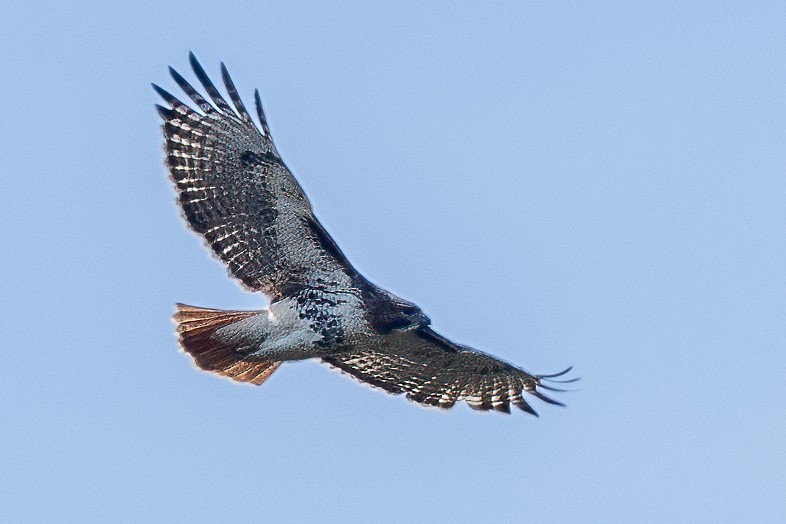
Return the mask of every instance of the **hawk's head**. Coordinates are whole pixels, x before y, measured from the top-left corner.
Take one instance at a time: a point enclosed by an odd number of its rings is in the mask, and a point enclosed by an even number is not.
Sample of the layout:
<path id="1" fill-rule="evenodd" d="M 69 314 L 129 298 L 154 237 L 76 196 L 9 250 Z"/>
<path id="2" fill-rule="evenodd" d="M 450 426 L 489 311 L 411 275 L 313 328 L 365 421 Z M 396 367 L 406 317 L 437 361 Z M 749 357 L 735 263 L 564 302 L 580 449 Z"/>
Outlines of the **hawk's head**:
<path id="1" fill-rule="evenodd" d="M 431 319 L 416 305 L 406 301 L 401 300 L 400 305 L 401 311 L 410 322 L 412 325 L 427 326 L 431 324 Z"/>
<path id="2" fill-rule="evenodd" d="M 416 305 L 386 291 L 389 296 L 391 302 L 395 304 L 401 325 L 396 327 L 404 328 L 409 327 L 424 327 L 431 324 L 431 319 Z"/>
<path id="3" fill-rule="evenodd" d="M 366 305 L 367 309 L 366 318 L 373 327 L 381 333 L 386 333 L 394 329 L 405 329 L 428 326 L 431 322 L 430 318 L 416 305 L 374 285 L 373 291 L 367 295 Z"/>

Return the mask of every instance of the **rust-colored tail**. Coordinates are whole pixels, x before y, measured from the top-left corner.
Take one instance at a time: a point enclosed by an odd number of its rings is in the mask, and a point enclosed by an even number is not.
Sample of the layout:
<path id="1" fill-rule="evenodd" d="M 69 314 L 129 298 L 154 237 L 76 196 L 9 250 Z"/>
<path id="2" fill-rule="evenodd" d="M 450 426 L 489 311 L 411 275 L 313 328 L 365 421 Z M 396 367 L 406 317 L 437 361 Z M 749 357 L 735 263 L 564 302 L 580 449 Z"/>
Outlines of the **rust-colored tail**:
<path id="1" fill-rule="evenodd" d="M 260 313 L 256 311 L 228 311 L 196 307 L 178 303 L 173 318 L 175 322 L 182 350 L 192 356 L 197 366 L 206 371 L 217 373 L 237 381 L 261 385 L 278 367 L 281 362 L 257 360 L 250 359 L 248 354 L 243 352 L 243 348 L 230 340 L 216 336 L 216 330 Z"/>

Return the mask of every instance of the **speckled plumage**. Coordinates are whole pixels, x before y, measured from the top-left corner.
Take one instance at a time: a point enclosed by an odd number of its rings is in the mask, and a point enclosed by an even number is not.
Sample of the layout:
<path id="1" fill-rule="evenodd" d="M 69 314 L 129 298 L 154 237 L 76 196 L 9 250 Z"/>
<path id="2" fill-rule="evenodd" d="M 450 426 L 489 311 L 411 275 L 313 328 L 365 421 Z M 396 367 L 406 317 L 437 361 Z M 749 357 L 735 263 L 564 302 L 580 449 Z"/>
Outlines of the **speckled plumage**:
<path id="1" fill-rule="evenodd" d="M 510 403 L 536 415 L 522 396 L 526 392 L 554 405 L 560 403 L 544 396 L 538 389 L 555 389 L 543 384 L 543 380 L 564 374 L 535 376 L 489 355 L 452 342 L 431 330 L 429 318 L 416 306 L 372 284 L 356 271 L 314 215 L 309 201 L 274 146 L 257 91 L 255 97 L 259 128 L 254 124 L 223 64 L 222 76 L 233 110 L 191 53 L 191 66 L 212 102 L 208 101 L 178 73 L 170 68 L 174 80 L 198 108 L 194 109 L 154 84 L 169 107 L 157 106 L 164 123 L 166 162 L 177 191 L 180 206 L 190 227 L 202 236 L 215 254 L 247 288 L 266 294 L 272 300 L 269 309 L 261 311 L 223 311 L 178 304 L 175 319 L 182 349 L 191 355 L 200 368 L 240 381 L 261 385 L 283 361 L 317 358 L 367 383 L 393 393 L 403 393 L 418 403 L 448 408 L 463 399 L 475 409 L 509 412 Z"/>

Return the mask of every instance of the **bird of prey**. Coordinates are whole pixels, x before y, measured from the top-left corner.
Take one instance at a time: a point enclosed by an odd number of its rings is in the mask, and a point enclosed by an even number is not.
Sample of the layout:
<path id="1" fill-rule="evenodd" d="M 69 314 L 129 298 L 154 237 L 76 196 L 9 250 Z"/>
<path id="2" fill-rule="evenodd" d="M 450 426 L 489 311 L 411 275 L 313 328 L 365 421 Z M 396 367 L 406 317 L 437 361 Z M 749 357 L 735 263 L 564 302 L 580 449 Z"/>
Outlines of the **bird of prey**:
<path id="1" fill-rule="evenodd" d="M 271 300 L 268 309 L 256 311 L 228 311 L 177 304 L 174 319 L 182 350 L 191 356 L 199 368 L 242 382 L 260 385 L 285 361 L 316 358 L 372 386 L 394 394 L 405 393 L 407 398 L 424 405 L 447 408 L 464 399 L 473 409 L 510 413 L 510 403 L 536 416 L 523 394 L 529 394 L 551 404 L 563 405 L 541 393 L 542 389 L 561 391 L 543 383 L 568 372 L 571 368 L 553 375 L 534 375 L 494 357 L 445 338 L 430 328 L 430 319 L 415 305 L 375 285 L 358 272 L 315 216 L 305 193 L 281 158 L 273 142 L 257 90 L 255 94 L 257 127 L 222 62 L 221 71 L 231 107 L 191 52 L 190 63 L 209 100 L 170 66 L 174 81 L 193 102 L 193 108 L 153 83 L 153 87 L 169 107 L 156 105 L 163 120 L 166 161 L 185 220 L 228 268 L 229 272 L 251 290 L 265 294 Z"/>

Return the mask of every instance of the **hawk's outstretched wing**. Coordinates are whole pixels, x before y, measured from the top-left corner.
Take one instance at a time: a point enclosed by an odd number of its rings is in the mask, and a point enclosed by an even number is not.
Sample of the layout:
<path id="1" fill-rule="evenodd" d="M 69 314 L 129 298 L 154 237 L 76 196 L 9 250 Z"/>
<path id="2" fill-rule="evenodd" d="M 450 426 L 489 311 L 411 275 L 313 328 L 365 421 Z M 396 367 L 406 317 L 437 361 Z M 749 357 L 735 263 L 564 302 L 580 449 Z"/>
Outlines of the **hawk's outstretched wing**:
<path id="1" fill-rule="evenodd" d="M 522 396 L 525 392 L 550 404 L 564 405 L 544 395 L 537 388 L 562 392 L 541 382 L 567 373 L 571 368 L 555 375 L 532 375 L 501 360 L 473 349 L 453 343 L 427 327 L 405 330 L 395 330 L 386 335 L 378 337 L 376 345 L 323 357 L 323 361 L 373 386 L 379 387 L 394 394 L 405 393 L 409 399 L 426 405 L 450 408 L 458 401 L 465 399 L 474 410 L 495 410 L 509 413 L 511 402 L 530 414 L 538 415 Z M 562 381 L 572 382 L 578 379 Z"/>
<path id="2" fill-rule="evenodd" d="M 192 53 L 189 59 L 197 77 L 212 101 L 207 100 L 171 67 L 170 72 L 177 83 L 199 109 L 193 109 L 159 87 L 153 86 L 170 107 L 156 106 L 164 120 L 167 162 L 185 217 L 193 230 L 203 236 L 216 255 L 229 267 L 230 273 L 252 289 L 261 291 L 275 298 L 314 285 L 318 278 L 321 288 L 349 287 L 354 270 L 314 215 L 307 197 L 276 151 L 257 92 L 255 98 L 260 128 L 255 126 L 223 64 L 222 77 L 234 109 L 228 105 Z"/>

